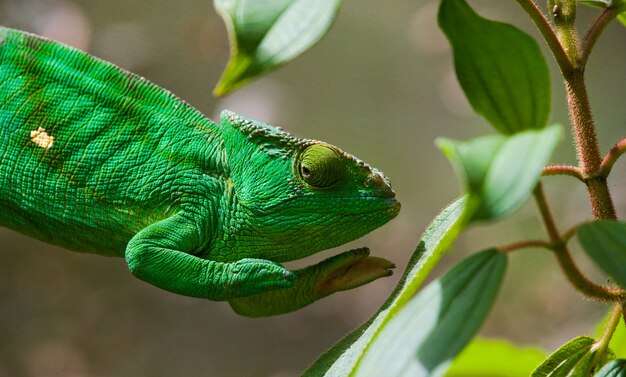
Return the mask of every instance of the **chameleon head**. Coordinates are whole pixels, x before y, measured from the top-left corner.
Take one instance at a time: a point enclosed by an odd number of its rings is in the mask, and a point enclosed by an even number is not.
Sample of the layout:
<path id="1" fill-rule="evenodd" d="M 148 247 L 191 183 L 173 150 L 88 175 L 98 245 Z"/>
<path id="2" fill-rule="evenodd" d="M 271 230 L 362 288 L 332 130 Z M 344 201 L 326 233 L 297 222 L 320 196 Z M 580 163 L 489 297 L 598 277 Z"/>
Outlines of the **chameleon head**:
<path id="1" fill-rule="evenodd" d="M 337 246 L 360 237 L 392 219 L 398 214 L 400 207 L 388 180 L 381 172 L 335 146 L 319 141 L 297 138 L 279 129 L 260 122 L 250 120 L 228 111 L 222 111 L 221 118 L 224 148 L 229 165 L 233 190 L 240 207 L 241 216 L 248 216 L 248 229 L 240 229 L 253 244 L 272 247 L 274 260 L 280 261 L 297 259 L 324 249 Z"/>

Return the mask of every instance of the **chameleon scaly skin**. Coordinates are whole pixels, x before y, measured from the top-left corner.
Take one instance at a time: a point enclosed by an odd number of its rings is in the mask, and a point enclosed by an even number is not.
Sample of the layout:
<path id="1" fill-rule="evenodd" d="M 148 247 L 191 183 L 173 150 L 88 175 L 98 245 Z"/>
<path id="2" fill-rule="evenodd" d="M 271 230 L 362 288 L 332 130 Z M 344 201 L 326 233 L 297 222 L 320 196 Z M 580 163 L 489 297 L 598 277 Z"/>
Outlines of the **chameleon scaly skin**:
<path id="1" fill-rule="evenodd" d="M 334 146 L 314 140 L 299 139 L 276 128 L 223 110 L 219 126 L 167 91 L 113 65 L 56 42 L 19 31 L 0 27 L 0 224 L 36 238 L 77 251 L 124 257 L 133 275 L 159 287 L 180 294 L 216 300 L 228 300 L 237 312 L 249 316 L 273 315 L 295 310 L 331 293 L 356 287 L 391 273 L 392 264 L 381 258 L 369 257 L 367 249 L 354 249 L 298 271 L 289 271 L 278 263 L 298 259 L 358 238 L 394 218 L 400 207 L 386 177 L 380 172 Z"/>

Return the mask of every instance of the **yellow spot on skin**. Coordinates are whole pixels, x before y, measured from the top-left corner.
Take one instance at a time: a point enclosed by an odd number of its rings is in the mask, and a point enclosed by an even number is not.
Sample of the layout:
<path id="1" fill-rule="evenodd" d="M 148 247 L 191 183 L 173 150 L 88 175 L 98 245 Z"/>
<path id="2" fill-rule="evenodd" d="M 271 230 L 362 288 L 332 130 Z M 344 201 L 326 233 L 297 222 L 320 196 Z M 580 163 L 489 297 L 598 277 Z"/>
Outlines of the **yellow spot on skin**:
<path id="1" fill-rule="evenodd" d="M 30 132 L 30 137 L 33 142 L 39 146 L 45 149 L 50 149 L 53 145 L 54 141 L 54 137 L 47 134 L 45 128 L 39 127 L 38 129 Z"/>

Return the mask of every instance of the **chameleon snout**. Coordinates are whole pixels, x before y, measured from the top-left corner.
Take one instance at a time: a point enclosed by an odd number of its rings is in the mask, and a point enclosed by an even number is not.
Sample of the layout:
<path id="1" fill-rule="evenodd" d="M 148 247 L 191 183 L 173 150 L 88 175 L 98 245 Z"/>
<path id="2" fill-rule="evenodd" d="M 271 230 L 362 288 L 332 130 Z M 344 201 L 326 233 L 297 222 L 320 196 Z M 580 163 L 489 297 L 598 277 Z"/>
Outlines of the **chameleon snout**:
<path id="1" fill-rule="evenodd" d="M 366 187 L 374 189 L 376 196 L 383 198 L 395 198 L 395 193 L 391 186 L 388 178 L 381 173 L 375 170 L 373 170 L 363 184 Z"/>

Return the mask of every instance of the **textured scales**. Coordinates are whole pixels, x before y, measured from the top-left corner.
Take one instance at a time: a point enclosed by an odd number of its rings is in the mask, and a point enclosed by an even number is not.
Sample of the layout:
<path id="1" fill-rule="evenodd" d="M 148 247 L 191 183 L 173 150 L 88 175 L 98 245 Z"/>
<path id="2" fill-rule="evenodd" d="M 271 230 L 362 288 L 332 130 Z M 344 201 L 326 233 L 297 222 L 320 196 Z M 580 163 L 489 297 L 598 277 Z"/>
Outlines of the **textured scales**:
<path id="1" fill-rule="evenodd" d="M 358 238 L 395 217 L 400 208 L 384 174 L 330 144 L 297 138 L 279 129 L 229 112 L 221 112 L 221 127 L 167 91 L 113 65 L 66 46 L 27 33 L 0 27 L 0 224 L 36 238 L 77 251 L 124 257 L 133 275 L 171 292 L 214 300 L 228 300 L 238 313 L 250 316 L 273 315 L 295 310 L 334 292 L 354 288 L 391 273 L 392 264 L 381 258 L 370 257 L 367 249 L 351 250 L 301 270 L 289 271 L 278 263 L 298 259 Z"/>

